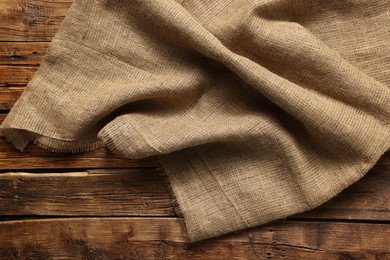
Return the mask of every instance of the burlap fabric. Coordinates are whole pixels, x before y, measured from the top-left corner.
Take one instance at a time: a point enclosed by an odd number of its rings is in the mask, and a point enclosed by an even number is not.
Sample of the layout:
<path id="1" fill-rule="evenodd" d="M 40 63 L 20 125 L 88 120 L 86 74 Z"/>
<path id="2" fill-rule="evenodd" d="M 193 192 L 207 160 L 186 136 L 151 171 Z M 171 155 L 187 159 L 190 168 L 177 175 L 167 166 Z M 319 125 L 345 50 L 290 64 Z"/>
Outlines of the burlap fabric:
<path id="1" fill-rule="evenodd" d="M 184 219 L 188 241 L 196 241 L 252 227 L 317 207 L 363 176 L 390 146 L 390 46 L 389 0 L 327 0 L 163 0 L 109 0 L 103 1 L 75 0 L 60 30 L 54 38 L 38 71 L 1 126 L 8 139 L 21 151 L 31 140 L 50 150 L 77 152 L 105 146 L 127 158 L 149 157 L 161 166 L 171 188 L 175 203 Z"/>

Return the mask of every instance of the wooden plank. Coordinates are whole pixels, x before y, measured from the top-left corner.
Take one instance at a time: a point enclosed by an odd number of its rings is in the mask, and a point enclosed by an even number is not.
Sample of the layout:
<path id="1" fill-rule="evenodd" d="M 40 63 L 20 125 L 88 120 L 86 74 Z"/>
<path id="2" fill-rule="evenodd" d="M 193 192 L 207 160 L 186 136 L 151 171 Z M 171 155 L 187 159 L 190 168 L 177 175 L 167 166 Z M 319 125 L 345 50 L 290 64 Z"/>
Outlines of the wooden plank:
<path id="1" fill-rule="evenodd" d="M 110 168 L 148 167 L 152 167 L 154 166 L 148 159 L 135 159 L 123 158 L 103 148 L 96 149 L 91 151 L 80 153 L 58 153 L 43 149 L 34 144 L 29 144 L 22 153 L 4 139 L 4 137 L 0 137 L 0 167 L 1 171 L 28 169 L 79 169 Z"/>
<path id="2" fill-rule="evenodd" d="M 152 169 L 124 169 L 118 170 L 101 169 L 72 173 L 20 173 L 16 172 L 0 174 L 0 215 L 4 215 L 79 216 L 132 216 L 136 215 L 155 216 L 174 216 L 170 199 L 160 176 Z M 314 210 L 294 216 L 292 218 L 311 218 L 386 221 L 390 220 L 390 202 L 387 198 L 390 193 L 390 167 L 386 166 L 376 167 L 361 180 L 357 182 L 333 199 Z"/>
<path id="3" fill-rule="evenodd" d="M 0 110 L 10 110 L 13 106 L 16 101 L 24 91 L 24 88 L 0 88 Z M 1 72 L 0 74 L 1 76 Z"/>
<path id="4" fill-rule="evenodd" d="M 1 65 L 0 68 L 0 87 L 20 86 L 25 87 L 25 85 L 29 82 L 36 72 L 37 71 L 37 67 L 31 66 L 15 66 Z"/>
<path id="5" fill-rule="evenodd" d="M 25 65 L 38 66 L 46 53 L 48 46 L 49 42 L 0 42 L 0 65 Z"/>
<path id="6" fill-rule="evenodd" d="M 153 169 L 128 169 L 119 171 L 109 170 L 102 170 L 98 173 L 83 172 L 38 174 L 30 173 L 6 173 L 0 174 L 0 215 L 45 215 L 68 216 L 86 216 L 90 215 L 101 216 L 174 216 L 170 198 L 160 177 Z"/>
<path id="7" fill-rule="evenodd" d="M 292 259 L 388 259 L 390 255 L 390 225 L 382 224 L 351 223 L 311 222 L 276 222 L 256 228 L 217 238 L 193 243 L 185 243 L 182 233 L 183 232 L 178 219 L 172 218 L 75 218 L 71 219 L 51 219 L 8 221 L 0 223 L 0 257 L 6 259 L 102 259 L 171 259 L 174 255 L 176 259 L 261 259 L 281 258 Z"/>
<path id="8" fill-rule="evenodd" d="M 73 0 L 49 0 L 45 1 L 29 0 L 2 0 L 0 3 L 0 39 L 3 41 L 50 41 L 59 28 L 70 7 Z"/>

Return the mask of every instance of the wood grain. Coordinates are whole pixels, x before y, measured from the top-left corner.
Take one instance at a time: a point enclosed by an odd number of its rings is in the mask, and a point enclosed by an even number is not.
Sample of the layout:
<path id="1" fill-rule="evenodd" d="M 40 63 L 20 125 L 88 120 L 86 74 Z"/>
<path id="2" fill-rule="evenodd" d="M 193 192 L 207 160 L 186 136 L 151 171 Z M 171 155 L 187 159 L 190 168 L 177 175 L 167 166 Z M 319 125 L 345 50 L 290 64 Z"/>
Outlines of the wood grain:
<path id="1" fill-rule="evenodd" d="M 63 20 L 73 1 L 71 0 L 49 0 L 45 1 L 29 0 L 2 0 L 0 3 L 0 39 L 3 41 L 50 41 L 59 28 Z"/>
<path id="2" fill-rule="evenodd" d="M 20 86 L 25 87 L 25 85 L 29 82 L 36 72 L 37 71 L 37 67 L 31 66 L 19 66 L 1 65 L 0 68 L 1 73 L 0 74 L 0 87 L 5 87 Z"/>
<path id="3" fill-rule="evenodd" d="M 13 106 L 14 104 L 20 96 L 23 93 L 24 89 L 4 88 L 1 88 L 0 86 L 0 110 L 10 110 Z M 0 74 L 1 76 L 1 72 Z"/>
<path id="4" fill-rule="evenodd" d="M 178 219 L 174 218 L 76 218 L 72 219 L 26 220 L 0 222 L 0 256 L 7 259 L 45 259 L 49 258 L 74 259 L 269 259 L 273 258 L 280 259 L 286 257 L 286 259 L 387 259 L 390 255 L 390 240 L 385 238 L 390 237 L 390 226 L 382 224 L 315 222 L 302 222 L 292 221 L 271 223 L 260 227 L 198 243 L 189 244 L 184 242 L 181 227 Z M 384 234 L 378 237 L 378 233 Z"/>
<path id="5" fill-rule="evenodd" d="M 33 173 L 6 173 L 0 174 L 0 215 L 32 215 L 81 216 L 159 216 L 174 216 L 169 195 L 160 177 L 153 169 L 139 169 L 133 168 L 124 170 L 100 170 L 100 173 L 91 171 L 86 172 L 54 173 L 37 174 Z"/>
<path id="6" fill-rule="evenodd" d="M 34 144 L 29 144 L 22 153 L 6 141 L 4 137 L 0 137 L 0 171 L 18 170 L 25 169 L 77 169 L 110 168 L 146 167 L 151 167 L 155 166 L 147 159 L 135 159 L 123 158 L 103 148 L 96 149 L 91 151 L 80 153 L 62 153 L 52 152 L 41 148 Z"/>
<path id="7" fill-rule="evenodd" d="M 169 195 L 163 183 L 161 178 L 153 168 L 146 168 L 142 169 L 132 168 L 130 169 L 100 169 L 81 172 L 47 173 L 33 173 L 13 172 L 0 174 L 0 215 L 8 215 L 17 216 L 22 215 L 63 216 L 174 216 Z M 316 209 L 291 217 L 298 218 L 342 219 L 357 220 L 386 221 L 390 219 L 390 201 L 386 198 L 390 191 L 390 167 L 386 166 L 376 167 L 361 180 L 352 185 L 339 195 Z"/>
<path id="8" fill-rule="evenodd" d="M 46 53 L 49 43 L 50 42 L 0 42 L 0 65 L 13 65 L 15 66 L 19 65 L 23 65 L 38 66 Z"/>

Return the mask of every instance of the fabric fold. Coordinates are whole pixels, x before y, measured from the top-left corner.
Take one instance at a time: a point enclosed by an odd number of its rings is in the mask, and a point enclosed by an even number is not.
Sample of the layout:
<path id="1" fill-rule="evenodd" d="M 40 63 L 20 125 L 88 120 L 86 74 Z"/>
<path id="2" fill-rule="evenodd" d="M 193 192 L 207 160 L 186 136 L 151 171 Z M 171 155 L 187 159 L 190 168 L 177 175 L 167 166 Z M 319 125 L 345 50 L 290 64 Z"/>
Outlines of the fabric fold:
<path id="1" fill-rule="evenodd" d="M 0 127 L 7 139 L 21 151 L 31 142 L 56 152 L 79 152 L 105 147 L 127 158 L 150 158 L 159 166 L 170 191 L 176 211 L 182 217 L 184 236 L 193 242 L 256 226 L 315 208 L 333 197 L 366 174 L 390 145 L 390 51 L 389 18 L 386 12 L 387 0 L 355 1 L 232 0 L 166 1 L 138 0 L 75 0 L 60 29 L 53 39 L 37 72 Z"/>

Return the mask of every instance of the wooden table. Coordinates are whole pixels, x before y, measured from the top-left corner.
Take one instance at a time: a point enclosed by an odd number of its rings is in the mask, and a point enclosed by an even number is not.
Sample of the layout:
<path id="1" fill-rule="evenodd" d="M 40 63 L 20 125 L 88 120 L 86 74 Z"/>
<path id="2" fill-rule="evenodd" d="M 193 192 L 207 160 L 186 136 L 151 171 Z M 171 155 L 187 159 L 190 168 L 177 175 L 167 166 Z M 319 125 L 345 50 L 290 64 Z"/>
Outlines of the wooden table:
<path id="1" fill-rule="evenodd" d="M 183 242 L 182 231 L 177 218 L 173 211 L 168 193 L 154 167 L 149 161 L 124 159 L 103 149 L 79 154 L 68 154 L 52 153 L 30 144 L 22 154 L 0 136 L 0 259 L 216 259 L 390 259 L 390 154 L 385 155 L 367 175 L 335 198 L 314 210 L 256 228 L 201 242 L 189 244 Z M 2 121 L 36 71 L 51 39 L 59 27 L 71 4 L 72 0 L 0 0 L 0 122 Z"/>

